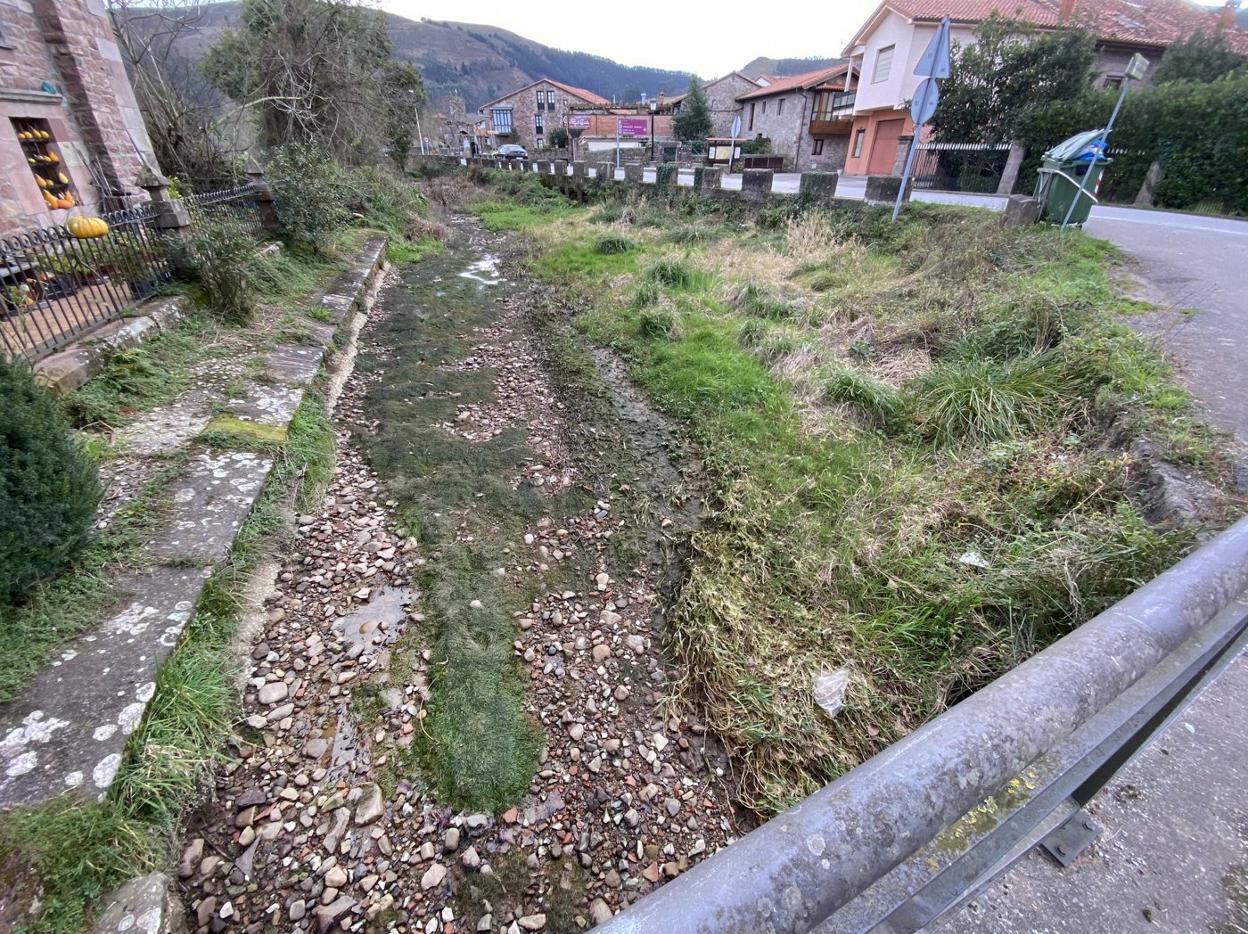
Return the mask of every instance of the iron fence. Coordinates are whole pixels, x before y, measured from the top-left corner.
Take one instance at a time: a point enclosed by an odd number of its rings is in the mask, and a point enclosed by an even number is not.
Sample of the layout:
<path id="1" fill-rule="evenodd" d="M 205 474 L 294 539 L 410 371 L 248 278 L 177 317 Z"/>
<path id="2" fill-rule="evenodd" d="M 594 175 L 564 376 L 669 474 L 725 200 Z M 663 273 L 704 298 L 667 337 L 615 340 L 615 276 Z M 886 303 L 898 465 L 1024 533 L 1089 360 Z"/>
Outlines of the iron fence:
<path id="1" fill-rule="evenodd" d="M 52 225 L 0 239 L 0 353 L 12 359 L 23 358 L 33 363 L 104 324 L 124 317 L 131 307 L 158 291 L 173 278 L 166 235 L 156 228 L 157 206 L 150 202 L 100 215 L 109 226 L 106 235 L 87 238 L 75 237 L 65 225 Z M 262 228 L 249 187 L 242 187 L 187 196 L 192 229 L 211 216 L 231 216 L 258 237 Z"/>
<path id="2" fill-rule="evenodd" d="M 912 173 L 914 188 L 981 193 L 995 193 L 1001 181 L 1009 154 L 1009 143 L 929 143 L 918 146 Z"/>
<path id="3" fill-rule="evenodd" d="M 244 185 L 219 190 L 199 192 L 185 197 L 190 212 L 192 227 L 206 218 L 233 219 L 258 238 L 263 234 L 263 228 L 250 185 Z"/>

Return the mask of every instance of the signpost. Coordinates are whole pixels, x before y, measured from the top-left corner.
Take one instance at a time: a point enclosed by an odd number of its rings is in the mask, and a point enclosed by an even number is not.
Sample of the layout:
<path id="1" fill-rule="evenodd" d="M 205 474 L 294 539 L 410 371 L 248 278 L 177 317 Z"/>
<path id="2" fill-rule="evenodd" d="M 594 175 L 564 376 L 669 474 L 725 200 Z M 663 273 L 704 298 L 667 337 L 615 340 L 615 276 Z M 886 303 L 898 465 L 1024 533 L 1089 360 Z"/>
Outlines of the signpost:
<path id="1" fill-rule="evenodd" d="M 1129 61 L 1126 67 L 1119 96 L 1106 127 L 1099 140 L 1101 157 L 1108 153 L 1108 138 L 1125 100 L 1131 79 L 1141 79 L 1147 74 L 1148 60 L 1139 53 L 1135 53 Z M 1092 163 L 1082 177 L 1079 188 L 1069 206 L 1060 229 L 1065 230 L 1069 224 L 1076 206 L 1085 195 L 1088 180 L 1093 174 L 1092 169 L 1098 157 L 1094 153 Z"/>
<path id="2" fill-rule="evenodd" d="M 913 73 L 924 78 L 916 89 L 910 112 L 915 127 L 892 215 L 893 220 L 897 218 L 907 189 L 923 127 L 933 116 L 939 101 L 939 89 L 937 79 L 947 78 L 950 73 L 950 18 L 946 16 L 921 57 Z"/>
<path id="3" fill-rule="evenodd" d="M 740 115 L 735 115 L 731 127 L 731 139 L 728 170 L 728 174 L 732 174 L 733 160 L 736 149 L 737 139 L 741 130 L 741 119 Z"/>

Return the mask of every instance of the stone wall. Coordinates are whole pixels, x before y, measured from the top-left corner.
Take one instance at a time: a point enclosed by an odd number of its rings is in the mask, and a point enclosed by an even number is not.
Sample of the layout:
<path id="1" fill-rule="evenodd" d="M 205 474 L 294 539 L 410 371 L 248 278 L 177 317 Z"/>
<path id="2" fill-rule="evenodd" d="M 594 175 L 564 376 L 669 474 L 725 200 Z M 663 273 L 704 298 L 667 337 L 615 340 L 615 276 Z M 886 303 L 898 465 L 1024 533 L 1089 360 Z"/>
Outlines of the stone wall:
<path id="1" fill-rule="evenodd" d="M 145 159 L 155 164 L 154 156 L 107 12 L 101 0 L 0 0 L 0 7 L 7 47 L 0 50 L 0 167 L 4 169 L 0 187 L 0 233 L 63 220 L 66 212 L 47 209 L 11 120 L 46 120 L 77 200 L 86 204 L 98 203 L 103 193 L 93 183 L 90 165 L 114 195 L 136 199 L 146 197 L 133 184 Z"/>
<path id="2" fill-rule="evenodd" d="M 757 85 L 742 75 L 736 73 L 732 73 L 703 86 L 712 122 L 711 137 L 730 137 L 733 118 L 742 113 L 741 104 L 735 99 L 740 95 L 757 89 Z"/>

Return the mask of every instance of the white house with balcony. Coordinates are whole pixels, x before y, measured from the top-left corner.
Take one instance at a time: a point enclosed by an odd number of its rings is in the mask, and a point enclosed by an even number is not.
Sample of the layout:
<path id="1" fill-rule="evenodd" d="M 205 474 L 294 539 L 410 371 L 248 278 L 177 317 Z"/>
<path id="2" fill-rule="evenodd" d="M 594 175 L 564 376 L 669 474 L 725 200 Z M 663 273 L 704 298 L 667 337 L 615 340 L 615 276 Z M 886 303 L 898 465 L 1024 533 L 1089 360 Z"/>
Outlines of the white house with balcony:
<path id="1" fill-rule="evenodd" d="M 1201 6 L 1187 0 L 883 0 L 844 49 L 858 76 L 845 172 L 852 175 L 893 174 L 898 157 L 899 142 L 910 139 L 915 129 L 907 110 L 920 79 L 913 72 L 943 17 L 950 16 L 952 41 L 962 46 L 974 42 L 974 28 L 993 13 L 1044 29 L 1058 29 L 1066 26 L 1087 28 L 1097 39 L 1096 82 L 1101 86 L 1118 86 L 1129 58 L 1138 51 L 1154 66 L 1169 45 L 1199 31 L 1224 30 L 1232 47 L 1248 53 L 1248 32 L 1235 26 L 1236 1 L 1231 0 L 1220 10 Z"/>

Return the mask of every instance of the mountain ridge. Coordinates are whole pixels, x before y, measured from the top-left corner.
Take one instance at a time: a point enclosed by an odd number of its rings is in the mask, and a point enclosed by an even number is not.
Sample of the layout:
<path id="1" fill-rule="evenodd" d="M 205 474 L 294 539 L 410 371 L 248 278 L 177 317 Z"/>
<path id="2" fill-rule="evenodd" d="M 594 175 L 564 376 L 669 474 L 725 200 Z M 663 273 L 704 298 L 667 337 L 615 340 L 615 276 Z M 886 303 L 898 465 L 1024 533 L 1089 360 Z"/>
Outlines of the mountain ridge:
<path id="1" fill-rule="evenodd" d="M 687 89 L 690 76 L 687 72 L 643 66 L 628 66 L 602 56 L 553 48 L 497 26 L 423 18 L 418 21 L 383 11 L 396 56 L 420 68 L 432 106 L 441 110 L 454 98 L 460 99 L 470 114 L 486 102 L 545 77 L 593 91 L 609 99 L 636 101 L 641 94 L 680 93 Z M 191 81 L 199 60 L 224 31 L 238 26 L 242 3 L 229 0 L 200 6 L 171 47 L 170 56 L 174 68 Z M 791 74 L 820 67 L 824 59 L 775 59 L 760 57 L 746 66 L 763 74 Z M 143 10 L 131 8 L 136 15 Z"/>

